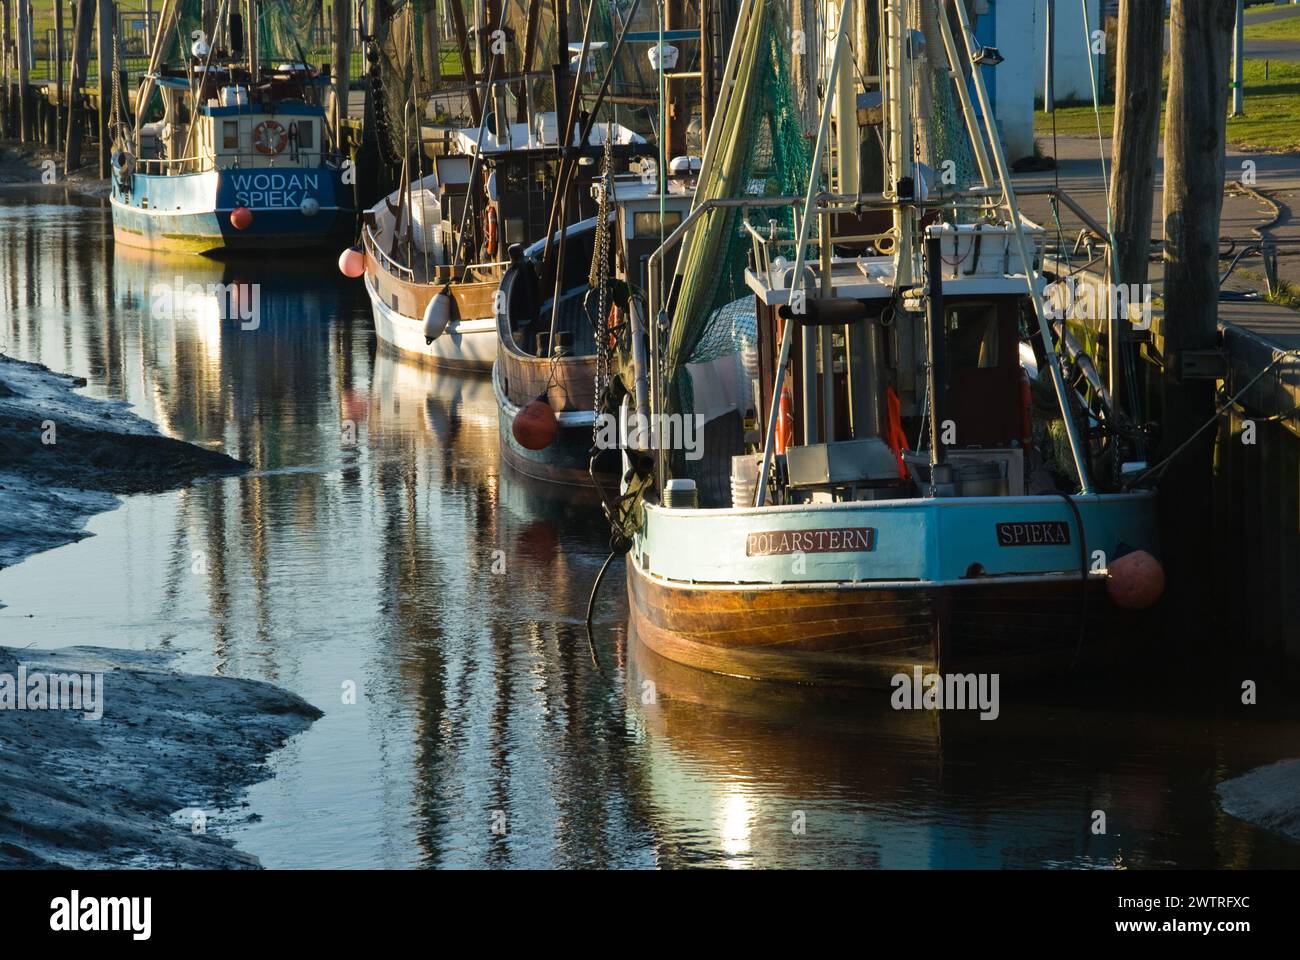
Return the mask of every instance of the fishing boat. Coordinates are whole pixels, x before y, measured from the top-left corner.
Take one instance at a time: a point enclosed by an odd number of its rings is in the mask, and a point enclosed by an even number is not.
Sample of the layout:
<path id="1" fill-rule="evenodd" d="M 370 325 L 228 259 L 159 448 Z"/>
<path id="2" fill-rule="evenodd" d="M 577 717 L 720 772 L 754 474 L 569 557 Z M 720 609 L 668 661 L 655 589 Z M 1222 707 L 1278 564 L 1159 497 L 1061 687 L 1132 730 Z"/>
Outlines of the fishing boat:
<path id="1" fill-rule="evenodd" d="M 334 245 L 353 233 L 352 187 L 344 181 L 345 161 L 337 121 L 331 123 L 324 107 L 329 79 L 308 65 L 293 26 L 302 17 L 301 0 L 268 0 L 260 5 L 261 30 L 247 31 L 240 5 L 223 1 L 212 20 L 203 22 L 200 4 L 187 0 L 164 3 L 148 69 L 135 97 L 133 129 L 126 128 L 124 96 L 114 93 L 111 205 L 115 241 L 124 245 L 173 252 L 261 251 Z M 260 49 L 259 37 L 279 38 L 278 49 Z M 189 49 L 180 48 L 181 36 L 189 37 Z"/>
<path id="2" fill-rule="evenodd" d="M 917 23 L 900 0 L 844 0 L 837 22 L 793 23 L 784 3 L 742 2 L 692 212 L 648 261 L 648 316 L 663 319 L 634 332 L 620 402 L 625 474 L 619 497 L 605 504 L 617 545 L 625 550 L 629 616 L 638 638 L 659 655 L 697 668 L 751 678 L 871 686 L 962 671 L 1020 673 L 1065 670 L 1105 651 L 1104 641 L 1158 599 L 1162 586 L 1153 491 L 1141 487 L 1143 437 L 1136 411 L 1122 409 L 1047 298 L 1044 231 L 1021 216 L 982 76 L 1000 58 L 977 45 L 963 3 L 927 2 Z M 697 472 L 654 426 L 691 409 L 681 390 L 682 368 L 720 315 L 729 275 L 740 276 L 757 316 L 753 341 L 737 340 L 760 416 L 730 464 L 730 502 L 709 502 Z M 819 71 L 806 72 L 781 39 L 794 29 L 829 38 Z M 820 110 L 803 110 L 790 98 L 825 90 Z M 674 278 L 664 282 L 664 258 L 680 245 Z M 945 183 L 943 159 L 969 180 Z M 1126 343 L 1111 339 L 1109 357 L 1119 358 Z M 962 132 L 943 141 L 935 129 Z"/>
<path id="3" fill-rule="evenodd" d="M 501 284 L 496 317 L 498 345 L 492 380 L 498 401 L 502 455 L 506 463 L 526 477 L 567 487 L 615 491 L 620 468 L 616 442 L 617 410 L 601 404 L 613 377 L 614 347 L 636 311 L 644 312 L 645 260 L 690 210 L 700 158 L 688 154 L 687 120 L 706 117 L 712 81 L 710 70 L 670 73 L 677 64 L 678 48 L 656 42 L 648 54 L 657 88 L 645 102 L 659 113 L 655 145 L 635 171 L 615 164 L 619 157 L 612 149 L 601 150 L 597 134 L 611 122 L 596 119 L 626 40 L 657 41 L 655 31 L 629 31 L 639 5 L 632 3 L 613 46 L 604 79 L 575 137 L 579 156 L 567 156 L 560 166 L 550 222 L 562 225 L 527 247 L 514 247 Z M 670 35 L 697 48 L 696 62 L 704 66 L 710 41 L 708 4 L 700 4 L 699 19 Z M 588 59 L 592 5 L 575 59 L 578 69 L 568 116 L 576 118 Z M 699 81 L 699 101 L 693 104 L 681 84 L 686 77 Z"/>
<path id="4" fill-rule="evenodd" d="M 602 374 L 608 377 L 613 340 L 629 321 L 632 310 L 645 310 L 635 292 L 644 288 L 643 278 L 628 271 L 639 267 L 667 234 L 689 214 L 693 193 L 690 158 L 683 158 L 673 192 L 662 194 L 656 182 L 636 175 L 608 176 L 595 185 L 597 214 L 565 228 L 553 238 L 553 246 L 564 249 L 563 264 L 547 268 L 545 239 L 515 252 L 501 283 L 500 310 L 495 318 L 499 353 L 492 374 L 497 399 L 503 459 L 520 474 L 550 483 L 591 488 L 603 477 L 614 490 L 619 470 L 614 428 L 607 431 L 609 457 L 592 458 L 593 444 L 598 441 Z M 556 422 L 555 438 L 540 449 L 520 441 L 515 426 L 523 410 L 535 400 L 548 406 Z M 611 427 L 616 428 L 615 411 L 606 411 Z M 615 287 L 613 295 L 602 299 L 599 291 Z"/>
<path id="5" fill-rule="evenodd" d="M 431 78 L 437 73 L 428 49 L 410 39 L 424 36 L 434 5 L 409 2 L 396 10 L 377 32 L 375 59 L 387 76 L 381 86 L 393 161 L 401 167 L 397 187 L 363 215 L 364 274 L 378 340 L 408 356 L 446 368 L 482 372 L 490 370 L 497 353 L 497 290 L 509 264 L 504 251 L 546 234 L 559 162 L 575 149 L 588 158 L 610 145 L 612 155 L 624 160 L 645 152 L 645 138 L 617 123 L 600 124 L 580 141 L 576 118 L 566 139 L 558 110 L 537 108 L 546 101 L 562 104 L 567 86 L 565 76 L 526 72 L 546 39 L 531 17 L 524 31 L 534 46 L 520 63 L 480 41 L 473 51 L 463 23 L 457 23 L 459 52 L 475 67 L 444 83 Z M 589 216 L 595 205 L 585 193 L 594 178 L 584 162 L 573 185 L 579 199 L 568 212 L 570 221 Z M 489 25 L 512 30 L 511 12 L 480 10 L 480 22 L 489 23 L 489 14 L 507 18 Z"/>

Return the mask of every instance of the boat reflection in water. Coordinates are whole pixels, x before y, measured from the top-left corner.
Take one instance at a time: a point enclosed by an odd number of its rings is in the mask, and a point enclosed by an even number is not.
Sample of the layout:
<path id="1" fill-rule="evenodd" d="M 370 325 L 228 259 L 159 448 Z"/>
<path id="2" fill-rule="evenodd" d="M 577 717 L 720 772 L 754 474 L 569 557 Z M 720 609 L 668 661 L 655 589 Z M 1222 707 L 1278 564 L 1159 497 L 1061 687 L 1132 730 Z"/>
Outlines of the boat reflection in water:
<path id="1" fill-rule="evenodd" d="M 983 721 L 977 711 L 893 710 L 889 694 L 747 680 L 704 672 L 667 660 L 632 635 L 626 645 L 628 728 L 644 747 L 641 780 L 661 866 L 892 868 L 1151 867 L 1187 862 L 1243 867 L 1285 862 L 1288 852 L 1220 810 L 1209 791 L 1194 801 L 1188 788 L 1214 765 L 1226 739 L 1250 738 L 1260 756 L 1285 754 L 1287 735 L 1272 723 L 1191 724 L 1178 706 L 1156 705 L 1136 713 L 1131 699 L 1113 705 L 1078 696 L 1062 702 L 1003 702 L 997 721 Z M 1193 834 L 1182 832 L 1190 821 L 1201 825 Z"/>

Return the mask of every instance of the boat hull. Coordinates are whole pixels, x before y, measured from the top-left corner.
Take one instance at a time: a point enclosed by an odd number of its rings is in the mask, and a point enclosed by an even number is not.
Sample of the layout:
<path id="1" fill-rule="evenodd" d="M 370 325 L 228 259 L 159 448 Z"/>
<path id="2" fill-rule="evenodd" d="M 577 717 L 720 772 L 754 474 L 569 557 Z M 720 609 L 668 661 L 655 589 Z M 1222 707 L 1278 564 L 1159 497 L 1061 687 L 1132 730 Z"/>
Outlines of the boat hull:
<path id="1" fill-rule="evenodd" d="M 501 364 L 499 359 L 492 369 L 492 378 L 498 410 L 498 420 L 502 458 L 515 472 L 531 479 L 565 487 L 593 490 L 598 488 L 589 471 L 591 451 L 593 446 L 593 428 L 594 414 L 590 411 L 569 411 L 557 414 L 558 428 L 556 440 L 543 450 L 531 450 L 520 445 L 513 435 L 513 423 L 521 407 L 506 396 L 501 380 Z M 616 489 L 618 479 L 616 471 L 598 470 L 597 476 L 608 491 Z"/>
<path id="2" fill-rule="evenodd" d="M 897 674 L 974 671 L 1033 676 L 1064 671 L 1082 655 L 1089 665 L 1104 664 L 1120 642 L 1140 634 L 1146 618 L 1118 610 L 1109 600 L 1096 558 L 1117 555 L 1131 545 L 1155 551 L 1153 500 L 1143 495 L 1079 498 L 1089 572 L 1084 578 L 1077 523 L 1060 498 L 1041 497 L 887 501 L 732 510 L 673 510 L 650 505 L 628 558 L 627 585 L 632 627 L 647 646 L 665 658 L 705 670 L 752 678 L 859 686 L 888 686 Z M 1028 542 L 1035 531 L 1068 531 L 1064 542 Z M 1014 532 L 1026 542 L 1001 544 Z"/>
<path id="3" fill-rule="evenodd" d="M 115 184 L 110 198 L 115 242 L 138 248 L 170 252 L 204 253 L 296 249 L 345 244 L 352 236 L 353 220 L 350 189 L 342 184 L 339 172 L 325 168 L 277 168 L 265 170 L 233 170 L 171 175 L 132 174 L 129 195 Z M 231 224 L 230 213 L 238 206 L 247 206 L 254 218 L 244 231 Z M 313 215 L 304 214 L 302 204 L 307 197 L 316 201 Z"/>
<path id="4" fill-rule="evenodd" d="M 377 338 L 406 357 L 444 369 L 466 372 L 487 373 L 491 368 L 497 353 L 496 318 L 457 319 L 450 322 L 444 333 L 430 344 L 426 344 L 423 332 L 423 322 L 392 308 L 382 300 L 372 272 L 365 275 L 366 290 L 371 302 L 374 325 Z"/>
<path id="5" fill-rule="evenodd" d="M 1099 625 L 1114 622 L 1115 612 L 1100 581 L 1089 581 L 1086 612 L 1080 582 L 977 584 L 938 587 L 888 588 L 851 584 L 815 588 L 788 586 L 765 589 L 698 587 L 655 579 L 629 563 L 627 576 L 630 615 L 637 637 L 659 656 L 702 670 L 754 679 L 884 688 L 899 674 L 953 672 L 993 672 L 1021 675 L 1062 672 L 1073 664 L 1085 616 L 1090 624 L 1082 642 L 1090 664 L 1099 659 L 1089 642 L 1108 632 Z"/>

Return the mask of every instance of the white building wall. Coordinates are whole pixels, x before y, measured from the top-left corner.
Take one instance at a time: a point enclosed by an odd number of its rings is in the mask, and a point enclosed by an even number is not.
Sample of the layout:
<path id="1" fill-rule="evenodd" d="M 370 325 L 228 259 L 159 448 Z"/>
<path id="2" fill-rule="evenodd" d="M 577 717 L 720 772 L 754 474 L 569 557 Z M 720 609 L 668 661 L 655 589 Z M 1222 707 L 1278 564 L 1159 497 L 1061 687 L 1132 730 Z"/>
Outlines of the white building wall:
<path id="1" fill-rule="evenodd" d="M 1045 79 L 1047 0 L 976 0 L 976 9 L 994 17 L 994 43 L 1005 60 L 993 70 L 994 110 L 1008 159 L 1012 161 L 1032 154 L 1034 147 L 1034 103 L 1043 98 Z M 1099 29 L 1102 0 L 1086 0 L 1089 29 L 1083 30 L 1084 0 L 1055 0 L 1055 99 L 1057 103 L 1091 102 L 1092 91 L 1089 60 L 1101 83 L 1102 56 L 1092 54 L 1092 31 Z M 980 28 L 977 21 L 976 32 L 987 42 L 988 30 Z"/>

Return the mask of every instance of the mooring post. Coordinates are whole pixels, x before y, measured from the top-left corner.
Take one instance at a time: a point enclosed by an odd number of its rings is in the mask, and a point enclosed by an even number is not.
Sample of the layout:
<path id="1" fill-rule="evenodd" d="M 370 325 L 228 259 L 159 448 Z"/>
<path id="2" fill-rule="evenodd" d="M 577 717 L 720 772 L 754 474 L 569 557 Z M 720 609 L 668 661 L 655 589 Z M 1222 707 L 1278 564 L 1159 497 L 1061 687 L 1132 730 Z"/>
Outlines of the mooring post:
<path id="1" fill-rule="evenodd" d="M 335 148 L 341 155 L 346 149 L 346 122 L 348 117 L 350 92 L 351 12 L 349 0 L 334 0 L 332 10 L 332 73 L 331 82 L 334 101 L 333 117 L 335 134 Z"/>
<path id="2" fill-rule="evenodd" d="M 114 0 L 97 0 L 97 58 L 98 96 L 99 178 L 108 178 L 110 170 L 110 121 L 112 102 L 113 43 L 115 6 Z"/>
<path id="3" fill-rule="evenodd" d="M 95 0 L 76 0 L 75 13 L 75 28 L 68 93 L 68 117 L 65 141 L 65 176 L 81 166 L 81 150 L 85 127 L 83 88 L 87 79 L 87 67 L 92 27 L 94 22 Z"/>
<path id="4" fill-rule="evenodd" d="M 1236 0 L 1172 0 L 1169 84 L 1165 133 L 1165 171 L 1163 201 L 1164 273 L 1163 359 L 1163 438 L 1160 458 L 1170 455 L 1215 416 L 1215 381 L 1210 377 L 1190 377 L 1186 360 L 1196 352 L 1213 350 L 1217 340 L 1219 234 L 1224 180 L 1227 78 Z M 1185 640 L 1209 621 L 1210 575 L 1215 565 L 1206 531 L 1213 507 L 1213 430 L 1204 430 L 1189 443 L 1165 473 L 1160 507 L 1163 553 L 1169 575 L 1169 616 L 1164 620 L 1174 639 Z"/>
<path id="5" fill-rule="evenodd" d="M 0 91 L 0 135 L 11 136 L 13 132 L 12 102 L 11 97 L 10 51 L 12 39 L 11 30 L 11 8 L 12 0 L 0 0 L 0 14 L 3 18 L 3 22 L 0 26 L 0 75 L 2 79 L 3 87 Z"/>
<path id="6" fill-rule="evenodd" d="M 31 52 L 30 38 L 31 22 L 30 0 L 17 0 L 17 67 L 19 134 L 21 142 L 26 143 L 33 139 L 33 105 L 30 97 L 29 76 Z"/>
<path id="7" fill-rule="evenodd" d="M 54 41 L 51 53 L 54 63 L 54 69 L 52 78 L 54 95 L 54 129 L 53 146 L 57 151 L 63 144 L 64 96 L 63 92 L 64 74 L 63 13 L 62 0 L 52 0 L 54 23 Z"/>
<path id="8" fill-rule="evenodd" d="M 1117 43 L 1116 86 L 1112 155 L 1113 175 L 1110 201 L 1113 215 L 1110 281 L 1141 291 L 1148 277 L 1155 174 L 1158 152 L 1162 58 L 1150 54 L 1163 46 L 1164 0 L 1121 0 Z M 1122 408 L 1123 388 L 1119 353 L 1129 349 L 1130 325 L 1128 316 L 1111 317 L 1116 330 L 1112 342 L 1118 353 L 1107 358 L 1108 385 L 1113 399 Z"/>

